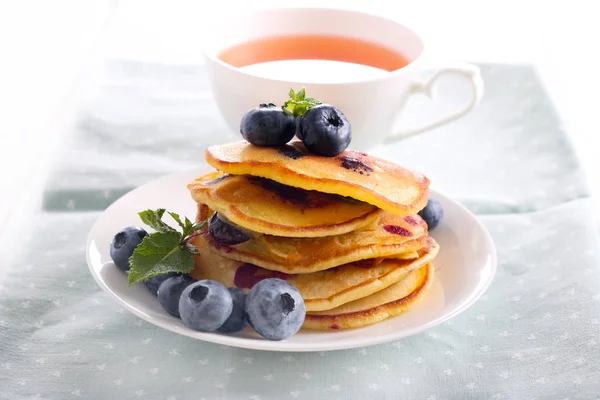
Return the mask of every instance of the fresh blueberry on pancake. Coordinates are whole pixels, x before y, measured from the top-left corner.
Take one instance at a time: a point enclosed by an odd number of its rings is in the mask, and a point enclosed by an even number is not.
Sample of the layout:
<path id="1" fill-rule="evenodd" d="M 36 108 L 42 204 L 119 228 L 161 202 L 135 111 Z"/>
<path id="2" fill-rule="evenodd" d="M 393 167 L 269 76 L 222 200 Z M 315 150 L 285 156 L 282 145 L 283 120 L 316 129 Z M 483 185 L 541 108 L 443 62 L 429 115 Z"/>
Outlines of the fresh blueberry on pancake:
<path id="1" fill-rule="evenodd" d="M 258 146 L 279 146 L 284 145 L 290 141 L 295 133 L 295 120 L 294 116 L 285 112 L 282 108 L 271 103 L 267 104 L 261 104 L 257 107 L 250 110 L 242 117 L 240 128 L 240 132 L 245 139 L 252 144 Z"/>
<path id="2" fill-rule="evenodd" d="M 250 236 L 241 228 L 227 220 L 227 219 L 218 213 L 214 213 L 209 220 L 209 226 L 208 230 L 211 235 L 219 244 L 226 245 L 236 245 L 250 240 Z"/>
<path id="3" fill-rule="evenodd" d="M 312 108 L 301 117 L 296 134 L 302 141 L 309 151 L 315 154 L 330 157 L 337 156 L 347 148 L 351 141 L 352 135 L 352 131 L 350 123 L 342 111 L 330 105 L 323 104 Z"/>

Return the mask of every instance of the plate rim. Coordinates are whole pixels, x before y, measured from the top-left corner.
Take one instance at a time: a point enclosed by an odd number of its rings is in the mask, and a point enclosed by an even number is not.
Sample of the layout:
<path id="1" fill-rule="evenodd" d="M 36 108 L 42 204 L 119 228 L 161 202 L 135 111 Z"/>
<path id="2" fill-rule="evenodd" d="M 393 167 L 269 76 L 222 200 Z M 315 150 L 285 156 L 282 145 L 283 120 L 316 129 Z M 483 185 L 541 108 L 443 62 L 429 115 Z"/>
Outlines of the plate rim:
<path id="1" fill-rule="evenodd" d="M 198 340 L 245 349 L 282 352 L 310 352 L 342 350 L 366 347 L 401 339 L 418 334 L 439 325 L 460 314 L 476 303 L 488 289 L 493 281 L 497 271 L 497 250 L 491 235 L 479 218 L 459 202 L 430 187 L 430 193 L 452 203 L 470 216 L 490 247 L 490 272 L 489 277 L 475 292 L 471 293 L 468 299 L 450 312 L 428 322 L 399 331 L 377 336 L 366 336 L 360 340 L 352 339 L 330 343 L 296 343 L 285 341 L 272 341 L 264 339 L 260 340 L 227 335 L 218 333 L 194 331 L 188 328 L 175 325 L 169 326 L 138 309 L 114 293 L 112 289 L 101 280 L 95 269 L 90 252 L 95 232 L 99 229 L 102 219 L 106 212 L 125 200 L 138 190 L 148 185 L 155 184 L 163 180 L 167 181 L 177 176 L 195 173 L 195 171 L 203 171 L 209 166 L 204 163 L 194 168 L 171 173 L 148 181 L 134 188 L 111 203 L 95 220 L 87 236 L 86 243 L 86 260 L 90 273 L 98 286 L 115 300 L 120 305 L 136 316 L 157 327 Z"/>

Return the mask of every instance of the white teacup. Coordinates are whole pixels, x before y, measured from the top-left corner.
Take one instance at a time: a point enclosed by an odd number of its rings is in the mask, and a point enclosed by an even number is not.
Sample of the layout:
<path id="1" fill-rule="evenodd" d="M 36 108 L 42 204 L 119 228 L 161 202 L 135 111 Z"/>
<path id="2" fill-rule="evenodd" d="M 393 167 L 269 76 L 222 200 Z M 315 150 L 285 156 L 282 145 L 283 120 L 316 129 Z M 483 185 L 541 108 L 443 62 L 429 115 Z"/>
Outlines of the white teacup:
<path id="1" fill-rule="evenodd" d="M 352 126 L 352 149 L 367 150 L 381 143 L 390 143 L 453 121 L 470 112 L 479 102 L 483 94 L 483 84 L 478 67 L 468 64 L 455 64 L 439 69 L 424 82 L 419 80 L 423 71 L 431 68 L 423 39 L 414 31 L 399 23 L 377 16 L 348 10 L 313 8 L 284 8 L 259 11 L 214 28 L 206 42 L 205 53 L 212 89 L 219 108 L 228 125 L 235 131 L 239 131 L 241 119 L 245 112 L 261 103 L 274 103 L 280 105 L 286 100 L 290 88 L 297 89 L 305 87 L 307 95 L 337 107 L 348 117 Z M 289 35 L 333 35 L 357 38 L 384 46 L 404 55 L 410 63 L 404 67 L 390 72 L 381 70 L 352 70 L 352 65 L 337 63 L 311 64 L 313 74 L 293 73 L 281 76 L 275 68 L 268 69 L 257 66 L 237 68 L 221 60 L 218 56 L 222 51 L 238 44 L 262 38 Z M 425 124 L 407 129 L 397 129 L 398 117 L 411 94 L 419 93 L 430 96 L 438 77 L 448 74 L 458 74 L 464 76 L 470 84 L 470 102 L 447 115 L 437 116 Z M 305 72 L 311 70 L 297 63 L 295 67 Z"/>

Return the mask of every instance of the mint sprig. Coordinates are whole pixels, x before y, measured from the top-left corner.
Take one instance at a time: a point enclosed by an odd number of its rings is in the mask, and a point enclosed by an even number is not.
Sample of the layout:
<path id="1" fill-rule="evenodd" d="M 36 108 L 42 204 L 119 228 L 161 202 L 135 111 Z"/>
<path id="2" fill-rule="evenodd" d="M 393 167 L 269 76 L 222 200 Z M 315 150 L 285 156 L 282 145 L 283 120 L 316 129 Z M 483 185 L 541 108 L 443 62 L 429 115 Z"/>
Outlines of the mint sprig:
<path id="1" fill-rule="evenodd" d="M 167 232 L 175 230 L 161 220 L 166 210 L 162 208 L 155 210 L 146 210 L 139 213 L 138 214 L 144 223 L 152 228 L 158 232 Z"/>
<path id="2" fill-rule="evenodd" d="M 306 93 L 304 87 L 297 92 L 290 88 L 289 95 L 290 99 L 286 101 L 282 107 L 284 111 L 296 117 L 303 115 L 310 109 L 318 105 L 322 104 L 322 102 L 316 99 L 310 97 L 306 97 Z"/>
<path id="3" fill-rule="evenodd" d="M 194 267 L 193 255 L 199 255 L 197 248 L 188 242 L 192 237 L 196 236 L 196 232 L 205 225 L 207 221 L 195 224 L 186 217 L 183 221 L 177 213 L 167 212 L 181 228 L 181 232 L 167 224 L 162 219 L 167 210 L 161 208 L 156 210 L 146 210 L 138 213 L 143 222 L 157 231 L 144 238 L 130 258 L 130 268 L 128 284 L 130 286 L 154 276 L 172 272 L 181 273 L 190 273 Z"/>

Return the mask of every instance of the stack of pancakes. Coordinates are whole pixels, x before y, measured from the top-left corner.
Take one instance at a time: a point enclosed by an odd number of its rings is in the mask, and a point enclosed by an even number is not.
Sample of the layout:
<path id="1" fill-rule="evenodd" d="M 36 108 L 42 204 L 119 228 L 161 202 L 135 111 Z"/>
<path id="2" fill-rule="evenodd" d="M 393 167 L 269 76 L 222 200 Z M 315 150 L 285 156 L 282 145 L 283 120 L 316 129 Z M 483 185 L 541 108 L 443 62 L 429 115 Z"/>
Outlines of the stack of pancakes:
<path id="1" fill-rule="evenodd" d="M 426 177 L 381 159 L 359 152 L 348 150 L 336 157 L 322 157 L 309 153 L 299 141 L 280 147 L 257 147 L 245 142 L 207 148 L 205 161 L 218 170 L 193 180 L 188 187 L 198 206 L 197 222 L 207 220 L 215 211 L 250 234 L 250 240 L 233 246 L 221 244 L 205 229 L 192 239 L 201 255 L 195 257 L 196 267 L 191 275 L 196 279 L 214 279 L 230 287 L 237 287 L 248 290 L 263 278 L 282 278 L 296 286 L 304 298 L 307 312 L 304 328 L 324 330 L 355 328 L 372 324 L 401 313 L 422 296 L 428 288 L 434 273 L 431 262 L 438 252 L 438 245 L 428 234 L 427 224 L 416 214 L 427 204 L 429 182 Z"/>

